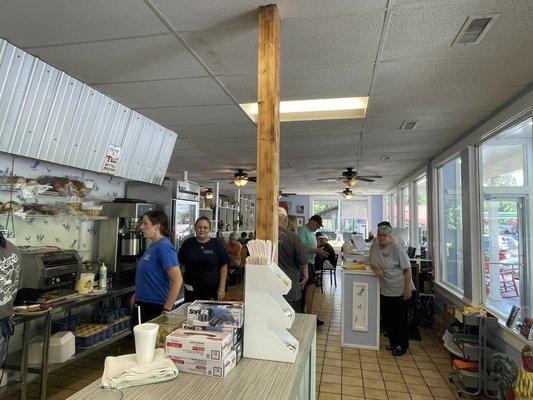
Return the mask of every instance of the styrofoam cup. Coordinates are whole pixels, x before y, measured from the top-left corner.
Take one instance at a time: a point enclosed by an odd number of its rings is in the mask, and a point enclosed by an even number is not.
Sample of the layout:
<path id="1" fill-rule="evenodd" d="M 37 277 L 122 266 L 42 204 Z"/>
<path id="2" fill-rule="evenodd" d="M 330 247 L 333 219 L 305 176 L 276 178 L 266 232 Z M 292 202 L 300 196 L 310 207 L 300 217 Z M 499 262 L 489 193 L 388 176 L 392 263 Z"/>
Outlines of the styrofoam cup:
<path id="1" fill-rule="evenodd" d="M 157 336 L 159 325 L 152 323 L 141 323 L 143 324 L 136 325 L 133 329 L 135 340 L 136 359 L 138 364 L 144 364 L 153 361 Z"/>

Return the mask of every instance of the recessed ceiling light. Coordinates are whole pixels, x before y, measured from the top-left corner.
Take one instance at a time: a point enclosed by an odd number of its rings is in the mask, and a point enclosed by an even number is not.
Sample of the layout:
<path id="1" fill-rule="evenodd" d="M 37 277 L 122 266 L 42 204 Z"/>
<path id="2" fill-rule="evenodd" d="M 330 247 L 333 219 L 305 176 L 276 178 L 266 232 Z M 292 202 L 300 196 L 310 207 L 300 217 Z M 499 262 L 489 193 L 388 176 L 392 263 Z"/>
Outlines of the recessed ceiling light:
<path id="1" fill-rule="evenodd" d="M 311 100 L 280 101 L 280 122 L 317 120 L 348 119 L 365 118 L 368 101 L 368 97 L 351 97 L 349 98 L 315 99 Z M 240 105 L 243 109 L 254 122 L 257 122 L 258 107 L 258 103 L 246 103 Z"/>

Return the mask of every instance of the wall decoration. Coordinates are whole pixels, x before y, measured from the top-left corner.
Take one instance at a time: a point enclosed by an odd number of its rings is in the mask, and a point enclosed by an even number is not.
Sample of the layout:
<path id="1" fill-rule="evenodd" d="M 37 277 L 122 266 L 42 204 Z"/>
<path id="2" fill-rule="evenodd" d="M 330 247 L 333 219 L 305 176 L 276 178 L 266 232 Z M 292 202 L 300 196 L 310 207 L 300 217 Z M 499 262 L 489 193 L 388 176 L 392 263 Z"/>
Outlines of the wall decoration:
<path id="1" fill-rule="evenodd" d="M 304 214 L 305 212 L 305 206 L 303 205 L 296 205 L 296 214 Z"/>
<path id="2" fill-rule="evenodd" d="M 304 218 L 300 217 L 297 217 L 298 225 L 298 226 L 302 226 L 304 223 Z"/>
<path id="3" fill-rule="evenodd" d="M 368 332 L 368 283 L 362 282 L 353 282 L 352 288 L 353 294 L 353 302 L 352 325 L 352 329 L 355 331 L 361 331 Z"/>

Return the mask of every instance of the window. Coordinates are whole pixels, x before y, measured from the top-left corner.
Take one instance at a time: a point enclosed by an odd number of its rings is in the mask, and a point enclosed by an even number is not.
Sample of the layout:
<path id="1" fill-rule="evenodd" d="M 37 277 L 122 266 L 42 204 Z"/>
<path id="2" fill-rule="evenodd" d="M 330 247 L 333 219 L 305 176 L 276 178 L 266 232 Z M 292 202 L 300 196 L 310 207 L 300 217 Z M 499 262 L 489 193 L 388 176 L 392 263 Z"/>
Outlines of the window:
<path id="1" fill-rule="evenodd" d="M 312 215 L 316 214 L 321 216 L 323 220 L 323 228 L 319 229 L 322 231 L 326 231 L 335 232 L 338 228 L 338 200 L 313 200 L 313 211 Z"/>
<path id="2" fill-rule="evenodd" d="M 402 191 L 402 205 L 403 209 L 402 214 L 402 220 L 403 228 L 407 230 L 407 243 L 409 243 L 410 239 L 410 233 L 409 229 L 410 223 L 410 188 L 411 187 L 407 186 L 403 188 L 402 187 L 401 193 Z"/>
<path id="3" fill-rule="evenodd" d="M 398 225 L 398 197 L 396 193 L 395 193 L 391 195 L 391 201 L 392 205 L 391 210 L 392 213 L 390 222 L 393 227 L 397 227 Z"/>
<path id="4" fill-rule="evenodd" d="M 348 233 L 356 232 L 363 235 L 366 239 L 368 235 L 367 218 L 367 200 L 341 200 L 341 229 L 345 232 L 350 232 Z"/>
<path id="5" fill-rule="evenodd" d="M 439 201 L 438 205 L 439 231 L 439 256 L 441 265 L 439 279 L 444 283 L 452 286 L 461 293 L 463 289 L 463 252 L 462 217 L 461 192 L 461 163 L 460 158 L 457 158 L 438 168 L 438 187 Z"/>
<path id="6" fill-rule="evenodd" d="M 390 211 L 391 203 L 391 196 L 389 195 L 385 195 L 383 198 L 383 220 L 386 221 L 390 221 L 391 209 Z"/>
<path id="7" fill-rule="evenodd" d="M 427 249 L 427 232 L 428 228 L 427 221 L 427 182 L 425 177 L 424 177 L 416 181 L 416 193 L 417 215 L 417 233 L 418 247 Z"/>
<path id="8" fill-rule="evenodd" d="M 522 311 L 531 316 L 533 278 L 528 272 L 530 241 L 523 233 L 533 229 L 533 205 L 531 201 L 533 197 L 533 188 L 528 183 L 528 177 L 532 177 L 533 120 L 530 118 L 503 131 L 480 146 L 480 169 L 482 196 L 482 205 L 481 226 L 482 230 L 481 245 L 482 268 L 481 275 L 483 303 L 502 317 L 506 317 L 514 305 L 520 307 Z"/>

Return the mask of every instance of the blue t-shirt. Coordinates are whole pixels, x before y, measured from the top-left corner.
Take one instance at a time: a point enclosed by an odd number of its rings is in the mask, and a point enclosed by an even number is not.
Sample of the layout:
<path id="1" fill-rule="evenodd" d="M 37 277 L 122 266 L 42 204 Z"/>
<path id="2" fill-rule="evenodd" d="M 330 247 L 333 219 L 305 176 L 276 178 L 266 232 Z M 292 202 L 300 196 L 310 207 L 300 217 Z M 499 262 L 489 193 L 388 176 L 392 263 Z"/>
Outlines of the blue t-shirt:
<path id="1" fill-rule="evenodd" d="M 161 305 L 165 304 L 169 292 L 171 281 L 167 274 L 167 269 L 178 266 L 178 260 L 175 248 L 167 237 L 162 239 L 150 245 L 137 264 L 136 275 L 136 297 L 138 301 Z"/>
<path id="2" fill-rule="evenodd" d="M 205 284 L 212 285 L 218 285 L 220 278 L 220 268 L 231 260 L 223 243 L 215 238 L 211 238 L 207 243 L 200 243 L 194 236 L 184 241 L 179 250 L 179 259 L 181 264 L 185 266 L 185 272 L 184 279 L 186 283 L 193 286 Z"/>

